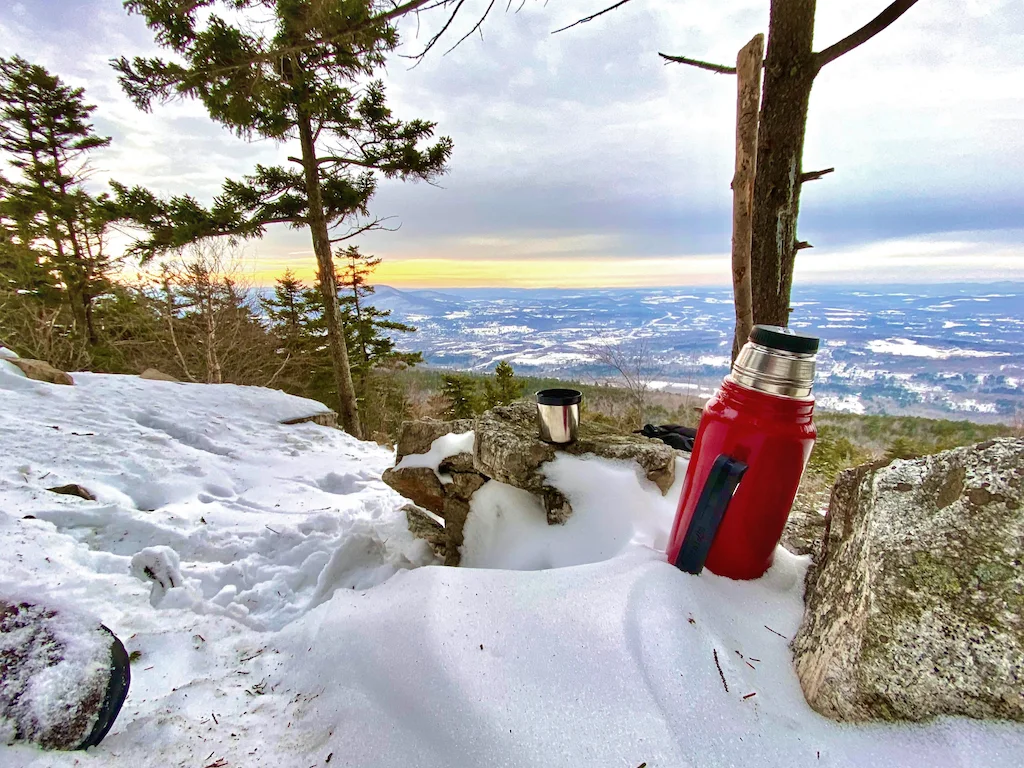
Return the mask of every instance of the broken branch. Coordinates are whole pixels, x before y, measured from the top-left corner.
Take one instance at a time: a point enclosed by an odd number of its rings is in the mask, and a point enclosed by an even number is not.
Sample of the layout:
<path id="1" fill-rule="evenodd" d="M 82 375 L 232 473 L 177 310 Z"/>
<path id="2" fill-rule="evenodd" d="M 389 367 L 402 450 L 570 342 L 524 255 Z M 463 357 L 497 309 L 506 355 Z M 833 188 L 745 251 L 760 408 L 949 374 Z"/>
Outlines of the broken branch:
<path id="1" fill-rule="evenodd" d="M 722 74 L 736 74 L 737 68 L 689 58 L 687 57 L 670 55 L 659 52 L 658 55 L 668 62 L 685 64 L 699 68 Z"/>
<path id="2" fill-rule="evenodd" d="M 821 170 L 802 173 L 799 178 L 799 183 L 804 183 L 820 179 L 824 176 L 835 171 L 834 167 Z"/>

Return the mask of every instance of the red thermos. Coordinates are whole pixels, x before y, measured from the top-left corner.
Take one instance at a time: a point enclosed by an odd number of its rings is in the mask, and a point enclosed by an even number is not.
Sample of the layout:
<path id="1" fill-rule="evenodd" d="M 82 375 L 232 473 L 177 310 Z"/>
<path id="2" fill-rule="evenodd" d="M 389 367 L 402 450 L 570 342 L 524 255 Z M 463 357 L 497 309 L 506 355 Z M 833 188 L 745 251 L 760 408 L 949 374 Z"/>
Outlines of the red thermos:
<path id="1" fill-rule="evenodd" d="M 819 340 L 781 327 L 759 325 L 754 328 L 723 383 L 703 411 L 667 550 L 668 561 L 693 574 L 706 567 L 715 574 L 736 579 L 757 579 L 770 567 L 817 434 L 812 421 L 814 399 L 811 392 Z"/>

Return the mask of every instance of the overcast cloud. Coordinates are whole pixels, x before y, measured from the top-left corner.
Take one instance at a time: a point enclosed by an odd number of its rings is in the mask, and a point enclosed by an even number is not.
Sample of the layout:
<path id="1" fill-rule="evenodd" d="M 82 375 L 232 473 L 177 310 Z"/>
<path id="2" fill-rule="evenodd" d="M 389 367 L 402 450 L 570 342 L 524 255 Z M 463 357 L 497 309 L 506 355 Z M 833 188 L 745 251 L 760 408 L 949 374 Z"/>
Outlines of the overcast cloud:
<path id="1" fill-rule="evenodd" d="M 672 273 L 703 282 L 727 280 L 735 94 L 734 78 L 660 62 L 658 50 L 726 63 L 755 32 L 766 30 L 768 0 L 637 0 L 600 19 L 553 36 L 550 31 L 604 6 L 598 1 L 527 2 L 517 14 L 497 7 L 482 31 L 445 57 L 441 46 L 417 67 L 395 56 L 384 75 L 396 113 L 429 119 L 456 142 L 450 173 L 437 186 L 385 182 L 372 207 L 377 215 L 396 215 L 401 230 L 367 236 L 365 246 L 393 263 L 408 259 L 482 259 L 547 260 L 564 268 L 567 260 L 622 259 L 623 271 L 645 281 L 670 258 L 683 265 Z M 884 280 L 921 279 L 1024 279 L 1024 12 L 1020 0 L 926 0 L 872 42 L 825 68 L 813 92 L 804 168 L 837 167 L 837 172 L 804 188 L 800 233 L 817 247 L 801 254 L 798 279 Z M 208 201 L 225 176 L 239 176 L 258 162 L 281 162 L 287 149 L 267 143 L 246 143 L 210 122 L 197 104 L 174 104 L 142 115 L 121 95 L 108 59 L 155 52 L 151 36 L 139 19 L 126 17 L 118 0 L 23 0 L 0 9 L 0 55 L 20 54 L 88 90 L 99 129 L 114 136 L 113 146 L 97 157 L 98 180 L 108 176 L 165 194 L 187 192 Z M 818 0 L 817 48 L 822 49 L 861 25 L 888 3 Z M 252 249 L 270 272 L 289 264 L 311 268 L 308 233 L 276 229 Z M 435 12 L 404 25 L 402 53 L 415 53 L 443 18 Z M 487 2 L 466 0 L 448 45 L 467 31 Z"/>

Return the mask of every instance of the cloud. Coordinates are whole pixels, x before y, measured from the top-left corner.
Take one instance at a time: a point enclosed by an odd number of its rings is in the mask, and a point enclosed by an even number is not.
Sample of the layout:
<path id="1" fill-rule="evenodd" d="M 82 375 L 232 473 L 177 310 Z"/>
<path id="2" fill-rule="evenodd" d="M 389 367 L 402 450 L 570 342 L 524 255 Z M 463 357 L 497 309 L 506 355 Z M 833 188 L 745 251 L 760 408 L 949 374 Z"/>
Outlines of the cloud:
<path id="1" fill-rule="evenodd" d="M 768 0 L 638 0 L 592 22 L 552 36 L 551 31 L 604 6 L 595 0 L 528 1 L 518 13 L 497 6 L 481 30 L 446 56 L 442 52 L 470 28 L 488 0 L 468 0 L 445 40 L 414 69 L 411 59 L 391 58 L 384 78 L 397 116 L 428 118 L 456 142 L 450 172 L 436 185 L 384 182 L 373 205 L 376 215 L 397 215 L 399 231 L 367 235 L 364 246 L 390 260 L 442 260 L 447 265 L 492 259 L 534 270 L 544 260 L 682 259 L 687 271 L 706 258 L 722 259 L 729 248 L 735 87 L 733 78 L 660 62 L 658 50 L 730 64 L 746 39 L 767 27 Z M 934 0 L 919 4 L 876 39 L 825 68 L 812 94 L 804 167 L 838 170 L 804 189 L 800 232 L 817 247 L 801 255 L 797 279 L 827 279 L 829 272 L 812 267 L 826 253 L 840 254 L 852 269 L 883 271 L 921 242 L 956 241 L 974 256 L 935 263 L 943 274 L 1024 276 L 1016 255 L 1024 251 L 1018 213 L 1024 208 L 1024 94 L 1018 84 L 1024 65 L 1024 19 L 1017 0 Z M 30 55 L 75 85 L 84 85 L 97 110 L 97 127 L 115 137 L 113 146 L 97 155 L 98 175 L 147 185 L 165 194 L 188 192 L 208 201 L 225 176 L 240 176 L 258 163 L 282 162 L 288 147 L 243 141 L 210 122 L 197 103 L 159 106 L 149 115 L 138 112 L 121 93 L 107 60 L 118 55 L 150 55 L 157 50 L 141 19 L 125 16 L 119 0 L 43 1 L 0 8 L 0 53 Z M 819 49 L 845 36 L 885 7 L 885 0 L 862 3 L 819 3 L 816 33 Z M 309 263 L 309 233 L 279 228 L 251 246 L 269 268 Z M 403 54 L 414 54 L 445 19 L 442 8 L 413 19 L 402 22 Z M 874 254 L 876 243 L 904 245 Z M 996 244 L 1002 261 L 987 263 Z M 941 258 L 925 248 L 922 258 Z"/>

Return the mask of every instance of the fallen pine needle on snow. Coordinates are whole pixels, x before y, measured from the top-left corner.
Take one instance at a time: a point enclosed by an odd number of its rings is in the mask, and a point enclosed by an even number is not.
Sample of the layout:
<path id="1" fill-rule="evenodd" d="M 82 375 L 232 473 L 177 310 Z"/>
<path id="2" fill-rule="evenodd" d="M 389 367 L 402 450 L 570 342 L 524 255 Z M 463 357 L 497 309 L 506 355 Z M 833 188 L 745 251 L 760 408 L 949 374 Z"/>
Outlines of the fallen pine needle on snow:
<path id="1" fill-rule="evenodd" d="M 789 638 L 766 625 L 764 625 L 765 629 L 767 629 L 774 634 L 784 639 L 789 640 Z"/>
<path id="2" fill-rule="evenodd" d="M 750 693 L 745 695 L 741 698 L 744 700 L 751 698 L 755 696 L 756 696 L 756 692 L 752 692 Z"/>
<path id="3" fill-rule="evenodd" d="M 723 671 L 721 667 L 716 649 L 714 648 L 713 653 L 714 660 L 723 685 L 727 694 L 729 690 Z"/>

